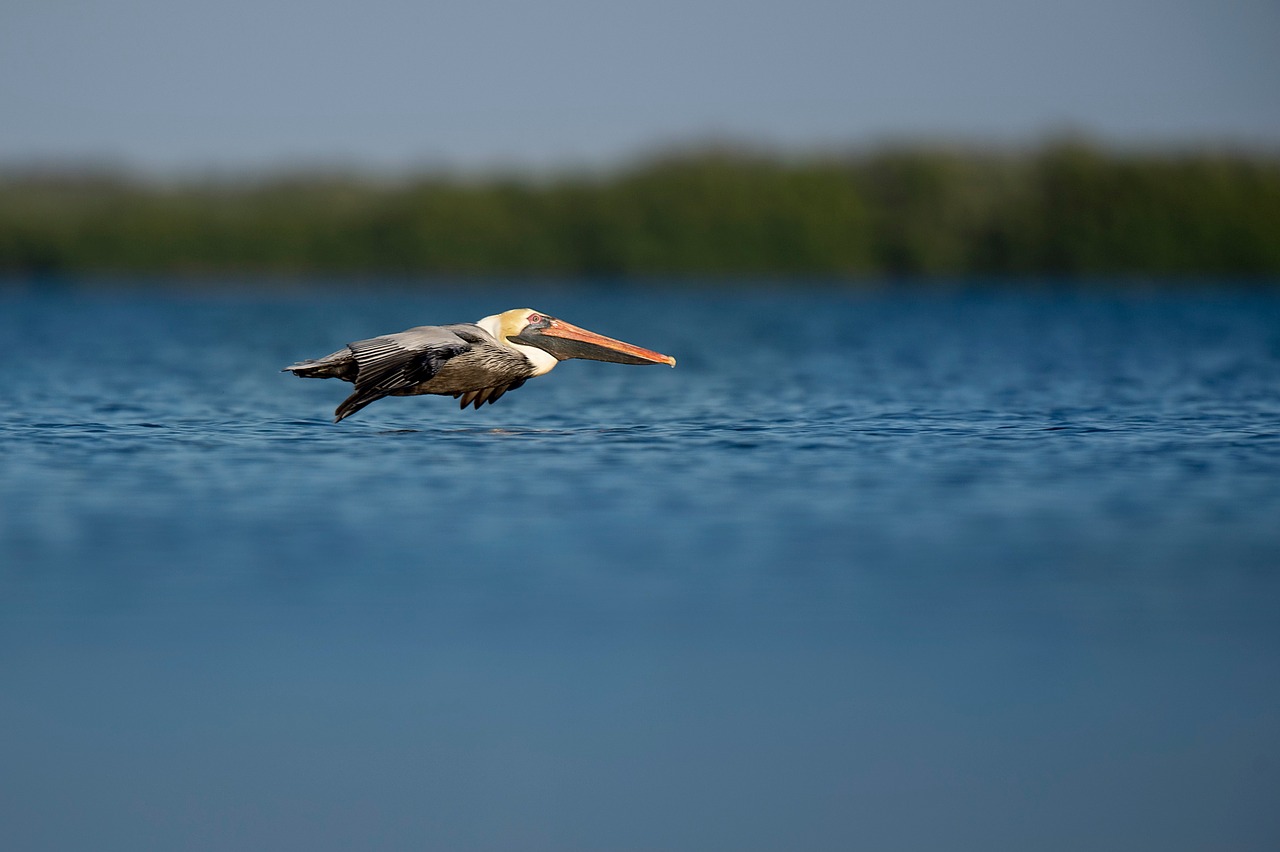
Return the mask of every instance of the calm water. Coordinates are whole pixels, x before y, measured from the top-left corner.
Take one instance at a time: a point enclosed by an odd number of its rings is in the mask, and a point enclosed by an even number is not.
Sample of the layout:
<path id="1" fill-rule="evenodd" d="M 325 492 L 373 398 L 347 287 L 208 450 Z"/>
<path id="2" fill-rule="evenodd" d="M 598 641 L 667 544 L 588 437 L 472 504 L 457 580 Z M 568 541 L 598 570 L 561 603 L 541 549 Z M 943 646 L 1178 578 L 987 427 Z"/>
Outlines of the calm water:
<path id="1" fill-rule="evenodd" d="M 0 447 L 0 821 L 11 849 L 878 850 L 1276 849 L 1280 839 L 1280 292 L 1187 290 L 1110 296 L 1086 292 L 599 294 L 540 282 L 517 290 L 471 285 L 469 293 L 288 296 L 0 295 L 0 340 L 7 354 Z M 337 427 L 328 421 L 349 385 L 293 379 L 278 368 L 359 338 L 423 323 L 462 321 L 524 304 L 679 358 L 678 369 L 570 362 L 478 413 L 441 398 L 384 399 Z"/>

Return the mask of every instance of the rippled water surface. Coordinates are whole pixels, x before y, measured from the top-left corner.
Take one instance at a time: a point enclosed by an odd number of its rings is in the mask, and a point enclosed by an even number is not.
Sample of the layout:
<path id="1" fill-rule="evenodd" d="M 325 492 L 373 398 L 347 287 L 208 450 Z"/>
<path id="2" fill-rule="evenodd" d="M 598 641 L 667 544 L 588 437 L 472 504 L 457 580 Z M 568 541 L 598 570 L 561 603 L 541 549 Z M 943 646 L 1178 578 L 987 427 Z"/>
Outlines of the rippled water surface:
<path id="1" fill-rule="evenodd" d="M 0 339 L 7 354 L 0 448 L 0 824 L 19 849 L 975 849 L 1273 849 L 1280 840 L 1280 294 L 1222 288 L 1140 292 L 967 290 L 960 292 L 608 291 L 538 283 L 407 295 L 333 290 L 311 295 L 0 294 Z M 522 304 L 678 357 L 677 369 L 570 361 L 478 413 L 439 397 L 383 399 L 338 426 L 329 421 L 349 385 L 292 378 L 279 367 L 356 339 L 426 323 L 465 321 Z"/>

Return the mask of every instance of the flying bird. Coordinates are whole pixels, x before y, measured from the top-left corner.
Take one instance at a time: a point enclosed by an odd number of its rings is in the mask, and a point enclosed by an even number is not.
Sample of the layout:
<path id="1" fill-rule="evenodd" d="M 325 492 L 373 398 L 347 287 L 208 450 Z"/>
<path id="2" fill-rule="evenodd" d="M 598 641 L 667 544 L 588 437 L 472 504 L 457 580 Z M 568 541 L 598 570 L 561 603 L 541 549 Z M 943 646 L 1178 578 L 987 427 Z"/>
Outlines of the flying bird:
<path id="1" fill-rule="evenodd" d="M 461 400 L 461 409 L 496 402 L 503 394 L 523 385 L 528 379 L 549 373 L 560 361 L 575 358 L 627 364 L 676 364 L 675 358 L 588 331 L 527 307 L 489 316 L 473 323 L 415 327 L 405 331 L 354 342 L 323 358 L 301 361 L 282 370 L 303 378 L 337 378 L 355 384 L 355 391 L 335 409 L 335 424 L 382 397 L 428 394 L 450 395 Z"/>

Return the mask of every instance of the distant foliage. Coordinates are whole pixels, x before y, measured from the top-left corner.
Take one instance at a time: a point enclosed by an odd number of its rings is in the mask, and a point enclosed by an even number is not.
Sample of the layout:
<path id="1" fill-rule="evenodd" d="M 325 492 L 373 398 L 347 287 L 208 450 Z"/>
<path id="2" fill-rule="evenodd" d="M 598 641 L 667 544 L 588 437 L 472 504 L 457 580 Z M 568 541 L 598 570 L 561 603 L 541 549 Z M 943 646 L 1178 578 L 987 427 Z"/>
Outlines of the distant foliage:
<path id="1" fill-rule="evenodd" d="M 791 159 L 720 150 L 657 158 L 610 175 L 471 179 L 429 174 L 394 182 L 306 175 L 255 182 L 189 182 L 167 185 L 103 175 L 0 173 L 0 271 L 8 273 L 177 272 L 344 273 L 761 276 L 1221 274 L 1239 276 L 1280 275 L 1280 157 L 1207 154 L 1119 154 L 1080 144 L 1058 144 L 1022 155 L 919 149 L 888 151 L 844 158 Z"/>

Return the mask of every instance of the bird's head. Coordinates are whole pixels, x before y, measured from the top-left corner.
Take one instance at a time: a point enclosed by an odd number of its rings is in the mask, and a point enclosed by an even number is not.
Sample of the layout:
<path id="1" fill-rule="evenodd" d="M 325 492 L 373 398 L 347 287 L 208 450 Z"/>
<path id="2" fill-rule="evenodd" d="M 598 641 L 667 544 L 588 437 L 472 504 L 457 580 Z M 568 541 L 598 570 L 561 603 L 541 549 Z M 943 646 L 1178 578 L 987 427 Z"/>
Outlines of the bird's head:
<path id="1" fill-rule="evenodd" d="M 507 311 L 494 317 L 487 317 L 478 324 L 485 328 L 496 327 L 498 341 L 520 348 L 531 347 L 554 358 L 541 372 L 549 370 L 556 362 L 573 358 L 629 364 L 667 364 L 674 367 L 677 361 L 669 356 L 597 334 L 535 310 L 526 308 Z M 536 365 L 546 357 L 532 359 Z"/>

